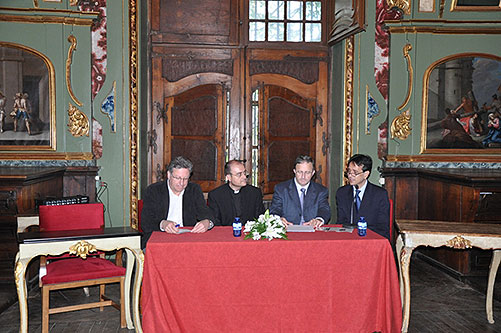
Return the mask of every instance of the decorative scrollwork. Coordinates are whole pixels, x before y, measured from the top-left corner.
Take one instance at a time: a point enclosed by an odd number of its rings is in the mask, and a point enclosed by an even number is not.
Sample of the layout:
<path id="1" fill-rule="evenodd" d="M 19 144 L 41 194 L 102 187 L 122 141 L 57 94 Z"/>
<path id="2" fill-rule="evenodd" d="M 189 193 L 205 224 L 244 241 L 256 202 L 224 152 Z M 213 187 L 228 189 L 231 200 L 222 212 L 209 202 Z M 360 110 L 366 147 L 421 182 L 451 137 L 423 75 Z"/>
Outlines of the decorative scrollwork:
<path id="1" fill-rule="evenodd" d="M 410 118 L 411 120 L 410 110 L 408 110 L 403 112 L 399 115 L 394 118 L 391 125 L 390 129 L 392 138 L 396 138 L 395 137 L 399 139 L 404 140 L 411 134 L 412 129 L 410 126 Z"/>
<path id="2" fill-rule="evenodd" d="M 407 63 L 408 77 L 408 86 L 407 95 L 404 101 L 401 106 L 398 107 L 398 110 L 402 110 L 408 103 L 413 89 L 413 69 L 409 53 L 412 49 L 412 45 L 408 44 L 406 44 L 403 48 L 403 54 L 405 58 Z"/>
<path id="3" fill-rule="evenodd" d="M 68 40 L 71 44 L 68 50 L 68 53 L 66 63 L 66 84 L 68 92 L 73 101 L 79 106 L 83 105 L 76 97 L 73 92 L 71 85 L 71 70 L 72 58 L 74 50 L 76 50 L 77 42 L 77 40 L 75 36 L 71 35 L 68 35 Z"/>
<path id="4" fill-rule="evenodd" d="M 68 127 L 71 134 L 75 137 L 85 136 L 89 136 L 89 127 L 90 129 L 89 121 L 86 115 L 77 108 L 70 103 L 68 113 L 69 117 L 68 122 Z"/>
<path id="5" fill-rule="evenodd" d="M 456 249 L 465 249 L 470 248 L 472 247 L 471 242 L 471 241 L 466 239 L 463 237 L 459 235 L 458 235 L 446 242 L 446 246 Z"/>
<path id="6" fill-rule="evenodd" d="M 345 56 L 344 80 L 345 84 L 344 91 L 344 99 L 345 103 L 344 108 L 344 117 L 345 121 L 344 132 L 344 143 L 343 141 L 344 148 L 343 165 L 346 165 L 352 153 L 353 127 L 353 88 L 354 84 L 353 80 L 354 66 L 354 37 L 352 36 L 346 39 L 345 48 Z"/>
<path id="7" fill-rule="evenodd" d="M 387 4 L 390 9 L 395 7 L 403 11 L 404 14 L 408 15 L 411 13 L 410 10 L 410 0 L 387 0 Z"/>
<path id="8" fill-rule="evenodd" d="M 326 156 L 328 150 L 330 145 L 330 135 L 327 135 L 324 131 L 322 134 L 322 152 L 323 156 Z"/>
<path id="9" fill-rule="evenodd" d="M 160 102 L 156 101 L 154 103 L 154 107 L 157 114 L 156 116 L 156 120 L 157 124 L 160 124 L 161 120 L 164 119 L 166 124 L 168 124 L 168 119 L 166 110 L 163 108 L 162 107 Z M 168 104 L 167 107 L 168 109 Z"/>
<path id="10" fill-rule="evenodd" d="M 312 108 L 313 114 L 313 127 L 316 127 L 317 121 L 320 123 L 320 126 L 323 126 L 323 119 L 321 116 L 323 109 L 322 105 L 320 105 L 316 108 Z"/>
<path id="11" fill-rule="evenodd" d="M 157 154 L 158 147 L 156 142 L 157 140 L 157 133 L 155 129 L 154 129 L 151 131 L 147 132 L 148 146 L 147 145 L 148 152 L 150 149 L 151 148 L 154 154 Z"/>
<path id="12" fill-rule="evenodd" d="M 69 253 L 72 254 L 79 256 L 83 259 L 86 259 L 87 255 L 92 252 L 96 252 L 96 246 L 93 245 L 84 240 L 82 240 L 77 243 L 71 246 L 70 245 L 69 251 L 70 249 Z"/>

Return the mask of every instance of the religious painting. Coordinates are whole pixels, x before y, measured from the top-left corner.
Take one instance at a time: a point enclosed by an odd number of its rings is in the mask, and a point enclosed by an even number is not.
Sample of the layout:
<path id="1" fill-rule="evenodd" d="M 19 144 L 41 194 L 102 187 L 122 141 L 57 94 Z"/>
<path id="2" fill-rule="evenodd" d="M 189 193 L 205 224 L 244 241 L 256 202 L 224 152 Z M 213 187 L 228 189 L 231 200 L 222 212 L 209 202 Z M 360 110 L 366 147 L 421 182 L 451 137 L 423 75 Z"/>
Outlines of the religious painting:
<path id="1" fill-rule="evenodd" d="M 487 54 L 458 54 L 438 61 L 431 65 L 425 73 L 423 109 L 423 118 L 421 152 L 428 153 L 467 153 L 484 154 L 501 152 L 501 57 Z"/>
<path id="2" fill-rule="evenodd" d="M 46 56 L 35 50 L 18 44 L 4 42 L 0 42 L 0 150 L 55 150 L 55 112 L 54 71 L 53 66 Z"/>

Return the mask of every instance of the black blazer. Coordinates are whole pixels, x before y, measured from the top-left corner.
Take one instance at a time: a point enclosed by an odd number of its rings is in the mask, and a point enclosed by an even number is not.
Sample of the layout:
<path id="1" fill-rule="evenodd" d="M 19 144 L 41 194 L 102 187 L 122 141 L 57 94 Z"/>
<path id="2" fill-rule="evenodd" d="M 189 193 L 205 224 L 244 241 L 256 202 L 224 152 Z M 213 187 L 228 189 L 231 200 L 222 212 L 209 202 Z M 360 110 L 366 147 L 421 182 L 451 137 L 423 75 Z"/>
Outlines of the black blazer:
<path id="1" fill-rule="evenodd" d="M 368 228 L 374 231 L 389 240 L 389 227 L 390 223 L 389 212 L 389 200 L 387 190 L 368 182 L 360 207 L 358 215 L 353 207 L 353 220 L 356 225 L 360 216 L 364 216 L 367 222 Z M 350 223 L 354 197 L 353 196 L 353 187 L 350 185 L 346 185 L 339 188 L 336 193 L 337 215 L 337 223 L 348 224 Z"/>
<path id="2" fill-rule="evenodd" d="M 215 219 L 213 224 L 223 226 L 228 226 L 232 224 L 236 215 L 235 207 L 233 203 L 233 191 L 227 183 L 209 192 L 208 197 L 208 204 L 211 209 Z M 240 218 L 243 226 L 248 221 L 258 217 L 265 212 L 262 197 L 262 193 L 260 189 L 251 185 L 246 185 L 240 189 L 241 203 L 241 214 Z"/>
<path id="3" fill-rule="evenodd" d="M 143 208 L 141 214 L 141 226 L 143 231 L 142 244 L 143 250 L 146 246 L 146 243 L 153 231 L 160 231 L 160 222 L 168 217 L 169 205 L 169 193 L 167 184 L 167 180 L 149 185 L 146 189 L 143 198 Z M 183 226 L 194 226 L 198 221 L 206 219 L 214 221 L 211 210 L 209 209 L 203 196 L 202 190 L 198 184 L 189 182 L 184 192 L 182 201 L 183 211 Z"/>

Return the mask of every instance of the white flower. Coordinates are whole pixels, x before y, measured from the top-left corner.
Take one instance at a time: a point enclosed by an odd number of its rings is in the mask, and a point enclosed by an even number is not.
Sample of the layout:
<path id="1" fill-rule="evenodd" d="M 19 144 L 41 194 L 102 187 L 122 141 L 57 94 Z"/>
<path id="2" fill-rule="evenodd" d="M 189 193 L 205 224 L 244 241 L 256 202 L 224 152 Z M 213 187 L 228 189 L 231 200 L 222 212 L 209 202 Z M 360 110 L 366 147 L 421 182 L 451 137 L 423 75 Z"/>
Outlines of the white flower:
<path id="1" fill-rule="evenodd" d="M 271 241 L 274 238 L 280 238 L 287 239 L 286 230 L 285 226 L 283 225 L 279 216 L 277 215 L 270 215 L 268 209 L 264 214 L 260 215 L 257 220 L 253 221 L 249 221 L 245 224 L 244 233 L 248 233 L 244 238 L 251 238 L 255 240 L 258 240 L 262 238 L 266 238 Z"/>

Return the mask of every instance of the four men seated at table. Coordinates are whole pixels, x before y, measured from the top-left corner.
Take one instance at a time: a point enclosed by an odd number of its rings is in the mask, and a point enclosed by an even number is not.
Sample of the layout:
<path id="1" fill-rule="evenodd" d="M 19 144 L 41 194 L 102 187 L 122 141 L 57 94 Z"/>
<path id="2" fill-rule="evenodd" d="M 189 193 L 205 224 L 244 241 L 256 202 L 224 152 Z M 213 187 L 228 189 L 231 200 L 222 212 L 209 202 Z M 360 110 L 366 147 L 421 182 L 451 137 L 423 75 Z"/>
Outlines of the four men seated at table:
<path id="1" fill-rule="evenodd" d="M 215 225 L 226 226 L 232 225 L 235 217 L 240 217 L 242 224 L 254 219 L 264 212 L 262 190 L 247 183 L 248 174 L 242 161 L 232 160 L 226 163 L 224 171 L 227 183 L 209 192 L 207 205 L 199 184 L 189 182 L 193 166 L 188 159 L 180 156 L 173 159 L 168 167 L 167 180 L 148 185 L 143 197 L 144 205 L 141 214 L 141 226 L 143 230 L 143 249 L 153 231 L 164 231 L 170 233 L 179 233 L 179 227 L 193 226 L 192 233 L 204 233 Z M 350 183 L 339 188 L 336 194 L 337 220 L 332 223 L 356 225 L 359 217 L 364 216 L 367 222 L 368 228 L 389 239 L 389 203 L 388 194 L 386 190 L 367 181 L 372 168 L 372 159 L 366 155 L 356 154 L 350 158 L 345 175 Z M 315 174 L 314 161 L 310 156 L 302 155 L 296 158 L 293 171 L 295 177 L 275 186 L 270 213 L 280 216 L 284 224 L 310 225 L 317 229 L 324 224 L 328 223 L 331 217 L 331 212 L 328 199 L 328 189 L 312 180 Z"/>

